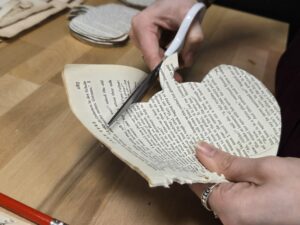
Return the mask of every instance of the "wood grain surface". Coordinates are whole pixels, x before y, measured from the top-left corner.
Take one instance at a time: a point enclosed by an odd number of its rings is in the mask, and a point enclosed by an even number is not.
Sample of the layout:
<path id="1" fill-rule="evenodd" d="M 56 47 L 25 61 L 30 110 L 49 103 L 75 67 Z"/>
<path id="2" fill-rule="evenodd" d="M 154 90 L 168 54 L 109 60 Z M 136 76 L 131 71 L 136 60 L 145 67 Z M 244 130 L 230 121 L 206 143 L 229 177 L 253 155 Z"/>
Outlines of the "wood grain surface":
<path id="1" fill-rule="evenodd" d="M 210 225 L 221 224 L 210 213 L 205 211 L 196 196 L 184 185 L 173 184 L 170 188 L 149 188 L 146 181 L 117 158 L 91 135 L 77 120 L 70 111 L 61 78 L 61 73 L 65 64 L 69 63 L 108 64 L 119 64 L 128 65 L 147 70 L 140 53 L 130 42 L 125 46 L 116 48 L 91 46 L 74 39 L 68 32 L 66 10 L 13 39 L 0 43 L 0 192 L 73 225 L 87 225 L 91 224 L 104 225 L 158 225 Z M 245 69 L 263 81 L 270 90 L 274 91 L 274 74 L 279 57 L 285 48 L 288 25 L 280 22 L 212 5 L 203 22 L 205 40 L 196 62 L 191 68 L 181 71 L 187 81 L 200 81 L 211 68 L 220 64 L 231 64 Z M 93 0 L 88 3 L 95 5 L 114 1 Z M 158 90 L 158 85 L 149 95 Z"/>

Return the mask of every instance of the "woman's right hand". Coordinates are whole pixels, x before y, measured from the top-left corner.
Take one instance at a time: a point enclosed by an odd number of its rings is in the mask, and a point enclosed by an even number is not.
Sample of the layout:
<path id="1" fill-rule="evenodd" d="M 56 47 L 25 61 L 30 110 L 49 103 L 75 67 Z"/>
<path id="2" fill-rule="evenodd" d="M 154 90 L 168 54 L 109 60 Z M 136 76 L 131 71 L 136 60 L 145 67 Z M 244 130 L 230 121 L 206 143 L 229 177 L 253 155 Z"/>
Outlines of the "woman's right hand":
<path id="1" fill-rule="evenodd" d="M 140 49 L 144 58 L 146 64 L 152 71 L 160 62 L 164 55 L 164 47 L 172 40 L 187 12 L 197 1 L 193 0 L 159 0 L 135 16 L 132 20 L 132 27 L 130 32 L 130 36 L 135 45 Z M 194 57 L 203 39 L 203 35 L 199 20 L 195 19 L 186 37 L 184 45 L 180 53 L 183 67 L 191 66 L 194 60 Z M 177 76 L 177 80 L 179 81 L 182 79 Z"/>

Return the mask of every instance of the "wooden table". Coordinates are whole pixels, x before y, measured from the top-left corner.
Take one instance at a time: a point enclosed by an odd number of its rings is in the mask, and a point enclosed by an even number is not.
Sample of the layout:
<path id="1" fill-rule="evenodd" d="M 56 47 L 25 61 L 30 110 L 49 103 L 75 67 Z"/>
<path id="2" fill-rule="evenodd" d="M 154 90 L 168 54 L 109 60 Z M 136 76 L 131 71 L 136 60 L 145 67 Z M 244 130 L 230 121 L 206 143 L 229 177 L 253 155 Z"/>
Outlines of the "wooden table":
<path id="1" fill-rule="evenodd" d="M 159 224 L 170 225 L 220 224 L 212 215 L 203 209 L 200 202 L 187 186 L 173 185 L 169 188 L 149 188 L 145 180 L 113 155 L 103 146 L 81 125 L 70 111 L 62 82 L 61 75 L 64 65 L 68 63 L 107 64 L 123 64 L 146 69 L 138 50 L 130 43 L 123 47 L 115 48 L 89 46 L 71 37 L 68 31 L 66 11 L 51 18 L 14 39 L 0 44 L 0 191 L 31 206 L 73 225 L 103 224 L 116 225 L 155 225 Z M 203 23 L 203 27 L 206 37 L 196 64 L 191 68 L 183 72 L 186 80 L 200 81 L 209 69 L 222 63 L 235 65 L 245 69 L 259 78 L 273 91 L 274 77 L 277 62 L 285 47 L 288 25 L 283 23 L 219 7 L 214 6 L 209 9 Z M 107 2 L 99 0 L 89 2 L 95 4 Z"/>

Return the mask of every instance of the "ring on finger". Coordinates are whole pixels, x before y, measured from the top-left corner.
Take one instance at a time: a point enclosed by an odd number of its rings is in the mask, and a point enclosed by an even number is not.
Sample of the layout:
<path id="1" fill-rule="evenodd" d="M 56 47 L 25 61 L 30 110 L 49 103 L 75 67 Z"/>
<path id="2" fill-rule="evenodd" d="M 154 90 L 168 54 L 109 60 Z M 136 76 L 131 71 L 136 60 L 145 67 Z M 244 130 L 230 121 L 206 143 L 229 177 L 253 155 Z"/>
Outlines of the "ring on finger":
<path id="1" fill-rule="evenodd" d="M 202 192 L 201 197 L 201 202 L 204 207 L 205 208 L 209 211 L 213 211 L 209 205 L 208 202 L 209 197 L 211 194 L 214 188 L 218 186 L 220 184 L 218 183 L 214 184 L 213 184 L 209 186 Z M 217 218 L 217 216 L 215 212 L 213 212 L 216 218 Z"/>

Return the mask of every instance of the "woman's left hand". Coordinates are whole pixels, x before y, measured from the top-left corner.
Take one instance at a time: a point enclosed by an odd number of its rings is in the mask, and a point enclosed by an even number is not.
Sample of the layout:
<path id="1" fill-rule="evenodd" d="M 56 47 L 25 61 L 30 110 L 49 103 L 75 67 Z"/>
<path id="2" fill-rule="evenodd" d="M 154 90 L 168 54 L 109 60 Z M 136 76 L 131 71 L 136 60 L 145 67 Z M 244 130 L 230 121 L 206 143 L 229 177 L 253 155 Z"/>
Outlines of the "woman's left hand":
<path id="1" fill-rule="evenodd" d="M 222 151 L 204 142 L 199 144 L 196 154 L 198 159 L 208 170 L 217 172 L 219 174 L 223 174 L 230 182 L 221 184 L 215 187 L 209 197 L 208 202 L 209 206 L 218 216 L 224 225 L 300 225 L 300 159 L 296 158 L 265 157 L 255 159 L 236 157 Z M 207 186 L 203 184 L 194 184 L 190 187 L 200 198 L 203 191 Z"/>

